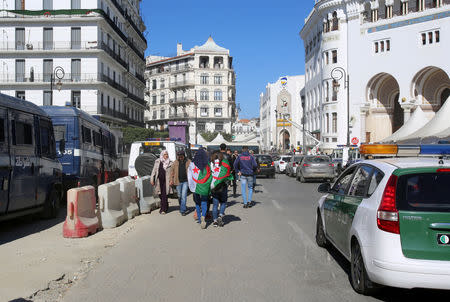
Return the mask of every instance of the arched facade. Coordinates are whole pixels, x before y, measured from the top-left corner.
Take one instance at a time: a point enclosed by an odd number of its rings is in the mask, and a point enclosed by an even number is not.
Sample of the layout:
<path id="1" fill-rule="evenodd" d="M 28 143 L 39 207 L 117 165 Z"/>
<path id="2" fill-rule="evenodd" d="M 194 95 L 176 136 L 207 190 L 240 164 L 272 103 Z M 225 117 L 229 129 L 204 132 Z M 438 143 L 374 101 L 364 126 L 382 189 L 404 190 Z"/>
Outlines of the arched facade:
<path id="1" fill-rule="evenodd" d="M 288 150 L 290 149 L 291 141 L 290 133 L 288 130 L 284 129 L 280 131 L 279 135 L 280 149 L 284 150 Z"/>
<path id="2" fill-rule="evenodd" d="M 417 105 L 420 105 L 424 112 L 431 114 L 437 112 L 448 97 L 450 92 L 450 80 L 448 74 L 440 68 L 433 66 L 429 66 L 419 71 L 412 80 L 411 89 L 411 95 L 415 100 Z"/>

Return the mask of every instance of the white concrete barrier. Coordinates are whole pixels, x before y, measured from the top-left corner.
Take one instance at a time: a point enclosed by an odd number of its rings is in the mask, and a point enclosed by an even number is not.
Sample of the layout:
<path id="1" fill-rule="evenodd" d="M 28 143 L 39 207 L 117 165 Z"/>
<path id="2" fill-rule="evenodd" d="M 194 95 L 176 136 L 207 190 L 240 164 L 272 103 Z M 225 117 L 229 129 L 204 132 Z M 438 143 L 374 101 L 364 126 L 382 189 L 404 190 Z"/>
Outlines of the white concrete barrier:
<path id="1" fill-rule="evenodd" d="M 139 209 L 137 202 L 137 196 L 135 184 L 135 180 L 130 177 L 123 177 L 116 180 L 120 183 L 120 192 L 123 206 L 127 214 L 129 220 L 140 214 Z"/>
<path id="2" fill-rule="evenodd" d="M 116 227 L 120 225 L 126 221 L 128 216 L 126 210 L 125 210 L 121 200 L 120 183 L 118 182 L 113 182 L 105 184 L 99 186 L 98 189 L 99 206 L 101 218 L 101 224 L 103 228 L 112 228 Z"/>
<path id="3" fill-rule="evenodd" d="M 144 176 L 146 177 L 138 178 L 136 181 L 136 188 L 138 193 L 138 197 L 141 213 L 150 213 L 151 211 L 160 207 L 160 201 L 155 199 L 153 195 L 153 187 L 150 182 L 150 176 Z"/>

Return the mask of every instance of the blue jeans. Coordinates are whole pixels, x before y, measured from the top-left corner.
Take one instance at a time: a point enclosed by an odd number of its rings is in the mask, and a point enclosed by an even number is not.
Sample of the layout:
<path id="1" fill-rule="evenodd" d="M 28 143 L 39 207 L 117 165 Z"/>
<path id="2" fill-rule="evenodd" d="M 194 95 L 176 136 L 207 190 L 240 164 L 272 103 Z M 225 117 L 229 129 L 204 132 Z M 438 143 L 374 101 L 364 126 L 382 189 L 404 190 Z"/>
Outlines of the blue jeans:
<path id="1" fill-rule="evenodd" d="M 182 213 L 186 212 L 186 204 L 188 189 L 188 182 L 182 182 L 175 188 L 177 189 L 180 207 L 180 213 Z"/>
<path id="2" fill-rule="evenodd" d="M 215 220 L 217 220 L 218 216 L 218 206 L 220 202 L 220 207 L 219 214 L 220 216 L 224 216 L 226 207 L 226 203 L 228 198 L 228 189 L 229 188 L 225 187 L 224 188 L 221 192 L 217 192 L 212 194 L 213 202 L 213 208 L 212 212 L 214 221 Z"/>
<path id="3" fill-rule="evenodd" d="M 208 196 L 201 195 L 194 193 L 193 196 L 196 207 L 197 217 L 200 224 L 201 220 L 201 217 L 205 217 L 207 212 L 208 204 L 207 206 L 208 200 Z"/>
<path id="4" fill-rule="evenodd" d="M 242 175 L 240 176 L 241 184 L 241 188 L 244 205 L 247 205 L 247 203 L 252 201 L 253 187 L 253 175 L 251 176 L 246 176 Z M 248 188 L 248 197 L 247 199 L 247 195 L 246 188 Z"/>

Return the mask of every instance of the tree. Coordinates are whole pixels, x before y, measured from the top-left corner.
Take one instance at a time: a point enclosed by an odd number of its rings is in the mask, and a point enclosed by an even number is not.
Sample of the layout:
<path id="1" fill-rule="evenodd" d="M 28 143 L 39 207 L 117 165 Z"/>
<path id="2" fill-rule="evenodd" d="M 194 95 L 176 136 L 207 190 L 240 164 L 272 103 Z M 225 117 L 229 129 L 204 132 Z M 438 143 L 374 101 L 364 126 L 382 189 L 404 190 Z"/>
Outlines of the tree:
<path id="1" fill-rule="evenodd" d="M 122 128 L 123 136 L 123 143 L 126 145 L 130 144 L 136 141 L 140 141 L 147 140 L 151 138 L 168 138 L 170 133 L 161 131 L 156 131 L 152 129 L 140 128 L 128 127 L 124 127 L 126 128 Z"/>

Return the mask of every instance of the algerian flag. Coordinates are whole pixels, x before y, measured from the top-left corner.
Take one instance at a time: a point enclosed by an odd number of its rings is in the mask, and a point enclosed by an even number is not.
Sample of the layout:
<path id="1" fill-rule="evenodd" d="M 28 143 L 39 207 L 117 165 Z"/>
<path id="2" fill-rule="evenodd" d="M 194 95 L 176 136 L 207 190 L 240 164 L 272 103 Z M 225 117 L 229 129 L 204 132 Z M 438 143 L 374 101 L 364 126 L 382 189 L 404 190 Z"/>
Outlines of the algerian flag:
<path id="1" fill-rule="evenodd" d="M 188 178 L 189 188 L 191 192 L 201 195 L 205 196 L 209 195 L 210 191 L 210 187 L 212 179 L 211 169 L 209 163 L 204 170 L 200 170 L 192 161 L 188 169 Z"/>
<path id="2" fill-rule="evenodd" d="M 221 164 L 219 164 L 219 160 L 216 160 L 214 164 L 213 165 L 213 179 L 211 184 L 211 188 L 213 188 L 217 186 L 221 183 L 225 182 L 229 180 L 233 180 L 233 176 L 231 174 L 231 167 L 227 159 L 224 158 Z"/>

